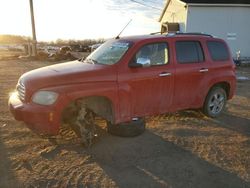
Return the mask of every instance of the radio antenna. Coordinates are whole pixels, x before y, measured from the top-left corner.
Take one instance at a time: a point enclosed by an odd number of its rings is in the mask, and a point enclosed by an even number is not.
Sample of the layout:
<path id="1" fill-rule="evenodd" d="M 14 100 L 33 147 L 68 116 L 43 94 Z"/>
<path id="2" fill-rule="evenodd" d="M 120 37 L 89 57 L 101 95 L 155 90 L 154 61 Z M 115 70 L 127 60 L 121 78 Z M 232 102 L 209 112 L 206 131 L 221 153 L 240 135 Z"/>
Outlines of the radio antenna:
<path id="1" fill-rule="evenodd" d="M 131 18 L 130 20 L 121 31 L 115 38 L 115 39 L 119 39 L 121 34 L 126 28 L 130 23 L 132 20 Z"/>

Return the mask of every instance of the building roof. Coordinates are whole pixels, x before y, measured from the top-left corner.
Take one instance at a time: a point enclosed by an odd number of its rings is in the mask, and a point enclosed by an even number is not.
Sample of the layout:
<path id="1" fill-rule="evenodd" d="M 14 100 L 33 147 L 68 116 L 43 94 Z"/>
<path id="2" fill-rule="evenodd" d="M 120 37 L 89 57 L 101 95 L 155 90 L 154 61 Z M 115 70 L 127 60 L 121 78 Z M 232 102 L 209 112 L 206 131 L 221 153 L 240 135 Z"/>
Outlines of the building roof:
<path id="1" fill-rule="evenodd" d="M 183 2 L 189 4 L 195 3 L 196 4 L 250 4 L 250 1 L 248 0 L 180 0 Z"/>

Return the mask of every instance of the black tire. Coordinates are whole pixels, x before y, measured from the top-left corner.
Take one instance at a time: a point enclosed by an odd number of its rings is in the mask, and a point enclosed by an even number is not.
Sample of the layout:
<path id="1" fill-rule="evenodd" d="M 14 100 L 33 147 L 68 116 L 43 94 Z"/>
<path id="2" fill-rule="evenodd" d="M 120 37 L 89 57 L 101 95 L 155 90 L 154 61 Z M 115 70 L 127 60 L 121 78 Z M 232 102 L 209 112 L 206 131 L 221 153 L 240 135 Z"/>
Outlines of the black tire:
<path id="1" fill-rule="evenodd" d="M 145 131 L 145 121 L 142 119 L 137 119 L 139 120 L 124 123 L 116 124 L 112 124 L 109 122 L 107 122 L 107 129 L 108 133 L 112 134 L 113 135 L 124 137 L 133 137 L 137 136 L 141 134 Z"/>
<path id="2" fill-rule="evenodd" d="M 211 89 L 207 96 L 204 104 L 203 109 L 204 114 L 208 116 L 213 118 L 217 117 L 224 111 L 226 104 L 227 100 L 227 96 L 225 90 L 222 88 L 217 86 Z"/>

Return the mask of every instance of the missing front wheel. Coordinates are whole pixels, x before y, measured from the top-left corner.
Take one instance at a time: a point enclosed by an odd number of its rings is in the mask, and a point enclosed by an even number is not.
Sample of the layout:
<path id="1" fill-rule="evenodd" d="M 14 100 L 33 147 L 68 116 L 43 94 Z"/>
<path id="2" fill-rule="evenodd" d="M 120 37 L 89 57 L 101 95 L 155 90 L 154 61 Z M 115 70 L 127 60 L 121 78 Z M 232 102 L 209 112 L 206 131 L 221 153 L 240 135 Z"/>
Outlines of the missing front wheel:
<path id="1" fill-rule="evenodd" d="M 80 103 L 79 105 L 78 103 L 78 111 L 76 115 L 75 120 L 70 124 L 72 128 L 77 135 L 77 136 L 81 138 L 82 142 L 85 146 L 90 147 L 93 143 L 94 138 L 97 136 L 96 131 L 95 119 L 95 115 L 92 111 L 88 109 L 84 103 Z"/>

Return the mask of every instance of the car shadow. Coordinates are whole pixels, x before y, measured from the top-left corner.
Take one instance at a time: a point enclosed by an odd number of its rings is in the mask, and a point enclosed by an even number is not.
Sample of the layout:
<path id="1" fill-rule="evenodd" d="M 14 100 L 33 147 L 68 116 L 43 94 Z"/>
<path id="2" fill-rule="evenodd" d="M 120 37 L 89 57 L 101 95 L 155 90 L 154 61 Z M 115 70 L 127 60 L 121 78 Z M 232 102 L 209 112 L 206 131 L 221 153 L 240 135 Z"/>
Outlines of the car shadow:
<path id="1" fill-rule="evenodd" d="M 1 138 L 1 133 L 0 135 L 0 175 L 0 187 L 18 187 L 16 186 L 20 185 L 17 180 L 12 170 L 12 165 L 8 155 L 8 148 L 7 150 Z"/>
<path id="2" fill-rule="evenodd" d="M 211 121 L 216 123 L 217 126 L 229 129 L 237 132 L 244 135 L 249 136 L 250 134 L 250 119 L 248 119 L 240 117 L 227 113 L 223 113 L 221 116 L 215 119 L 211 119 Z"/>
<path id="3" fill-rule="evenodd" d="M 143 135 L 132 138 L 122 138 L 108 135 L 104 135 L 101 141 L 95 144 L 88 152 L 92 155 L 92 159 L 97 163 L 116 184 L 119 187 L 168 187 L 179 188 L 188 187 L 219 188 L 223 187 L 232 188 L 238 187 L 241 188 L 250 187 L 250 184 L 239 178 L 237 175 L 224 170 L 202 159 L 188 151 L 170 142 L 164 140 L 159 136 L 147 130 Z"/>
<path id="4" fill-rule="evenodd" d="M 249 98 L 250 96 L 250 92 L 247 88 L 249 84 L 250 86 L 250 82 L 249 80 L 239 81 L 238 79 L 237 84 L 237 86 L 236 95 L 241 97 L 245 97 Z"/>

